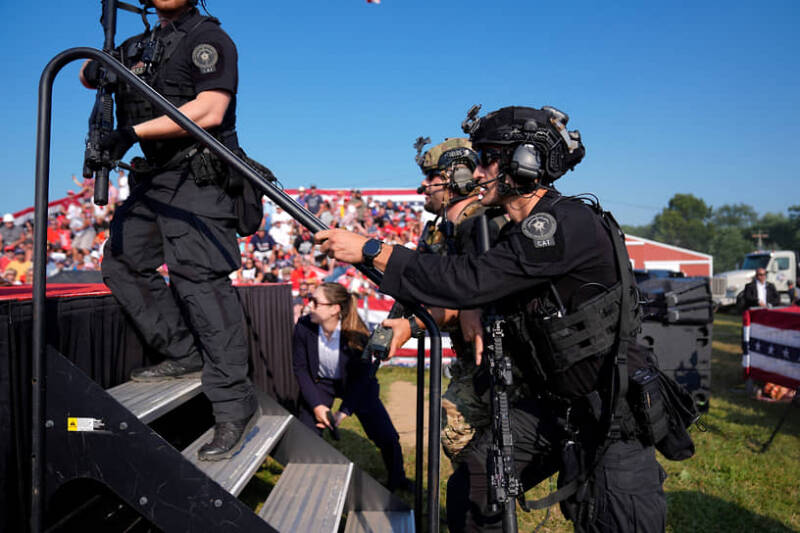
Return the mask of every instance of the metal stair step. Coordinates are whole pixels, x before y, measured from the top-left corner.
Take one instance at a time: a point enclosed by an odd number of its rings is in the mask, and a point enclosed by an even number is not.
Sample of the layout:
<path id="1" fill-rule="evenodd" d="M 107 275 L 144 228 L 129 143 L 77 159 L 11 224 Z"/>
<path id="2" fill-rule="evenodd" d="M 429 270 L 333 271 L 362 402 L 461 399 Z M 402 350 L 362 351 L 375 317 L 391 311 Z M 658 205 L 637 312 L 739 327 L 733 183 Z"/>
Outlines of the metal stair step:
<path id="1" fill-rule="evenodd" d="M 281 532 L 302 533 L 337 533 L 353 471 L 353 464 L 322 464 L 290 463 L 285 468 L 259 514 L 269 525 Z"/>
<path id="2" fill-rule="evenodd" d="M 243 490 L 247 483 L 260 466 L 286 429 L 292 419 L 291 415 L 262 415 L 248 433 L 244 446 L 238 453 L 229 459 L 220 461 L 200 461 L 197 457 L 197 452 L 200 447 L 211 440 L 213 436 L 213 427 L 206 432 L 183 451 L 182 455 L 189 460 L 203 472 L 229 492 L 236 496 Z"/>
<path id="3" fill-rule="evenodd" d="M 413 511 L 350 511 L 348 515 L 345 529 L 345 533 L 382 533 L 386 532 L 399 533 L 414 533 L 415 529 Z"/>
<path id="4" fill-rule="evenodd" d="M 129 381 L 107 390 L 108 393 L 140 419 L 143 423 L 148 423 L 192 398 L 201 392 L 201 383 L 199 378 L 193 379 L 178 379 L 160 382 L 141 382 Z"/>

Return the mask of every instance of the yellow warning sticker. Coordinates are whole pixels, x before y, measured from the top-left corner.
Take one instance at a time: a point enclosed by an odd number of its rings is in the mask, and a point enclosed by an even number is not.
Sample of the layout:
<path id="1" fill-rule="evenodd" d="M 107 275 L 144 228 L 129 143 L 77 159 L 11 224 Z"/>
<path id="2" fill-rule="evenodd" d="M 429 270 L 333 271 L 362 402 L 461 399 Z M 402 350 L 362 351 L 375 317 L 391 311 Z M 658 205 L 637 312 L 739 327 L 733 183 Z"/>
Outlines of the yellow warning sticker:
<path id="1" fill-rule="evenodd" d="M 68 417 L 68 431 L 75 432 L 88 432 L 100 430 L 104 429 L 104 424 L 102 420 L 86 417 Z"/>

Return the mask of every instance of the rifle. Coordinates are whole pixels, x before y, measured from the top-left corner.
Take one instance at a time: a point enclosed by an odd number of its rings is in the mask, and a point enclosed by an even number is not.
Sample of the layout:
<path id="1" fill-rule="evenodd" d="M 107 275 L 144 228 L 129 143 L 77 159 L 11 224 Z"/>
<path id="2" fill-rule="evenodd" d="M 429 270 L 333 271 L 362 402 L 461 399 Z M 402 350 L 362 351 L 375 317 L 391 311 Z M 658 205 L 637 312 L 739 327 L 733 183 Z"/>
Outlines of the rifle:
<path id="1" fill-rule="evenodd" d="M 513 439 L 509 422 L 508 388 L 513 384 L 512 361 L 503 351 L 504 319 L 493 307 L 484 312 L 483 320 L 484 330 L 491 336 L 492 342 L 487 345 L 491 404 L 492 441 L 487 458 L 488 498 L 492 513 L 502 507 L 503 514 L 502 521 L 504 533 L 514 533 L 518 532 L 515 500 L 524 493 L 516 472 L 513 454 Z M 484 213 L 477 220 L 478 243 L 481 253 L 488 251 L 489 245 L 488 219 Z"/>
<path id="2" fill-rule="evenodd" d="M 108 150 L 101 150 L 100 145 L 101 139 L 114 130 L 114 108 L 113 93 L 117 80 L 114 74 L 99 66 L 97 90 L 96 99 L 89 120 L 89 127 L 86 139 L 83 173 L 84 178 L 94 178 L 94 202 L 98 205 L 106 205 L 108 201 L 108 187 L 110 170 L 118 165 L 118 161 L 112 161 Z M 118 55 L 115 51 L 114 39 L 116 31 L 117 9 L 122 9 L 141 14 L 145 26 L 149 31 L 149 25 L 146 18 L 146 10 L 115 0 L 101 0 L 102 12 L 100 21 L 104 31 L 104 39 L 103 50 L 118 59 Z"/>

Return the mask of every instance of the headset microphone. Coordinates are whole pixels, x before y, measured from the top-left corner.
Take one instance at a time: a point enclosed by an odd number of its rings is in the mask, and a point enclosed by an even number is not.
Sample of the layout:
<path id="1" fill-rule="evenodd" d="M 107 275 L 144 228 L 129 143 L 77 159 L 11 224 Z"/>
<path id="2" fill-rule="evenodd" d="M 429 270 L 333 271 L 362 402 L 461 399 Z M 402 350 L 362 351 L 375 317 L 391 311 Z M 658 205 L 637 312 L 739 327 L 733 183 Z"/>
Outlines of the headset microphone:
<path id="1" fill-rule="evenodd" d="M 421 185 L 416 189 L 416 193 L 418 194 L 422 194 L 425 193 L 426 189 L 426 186 Z"/>

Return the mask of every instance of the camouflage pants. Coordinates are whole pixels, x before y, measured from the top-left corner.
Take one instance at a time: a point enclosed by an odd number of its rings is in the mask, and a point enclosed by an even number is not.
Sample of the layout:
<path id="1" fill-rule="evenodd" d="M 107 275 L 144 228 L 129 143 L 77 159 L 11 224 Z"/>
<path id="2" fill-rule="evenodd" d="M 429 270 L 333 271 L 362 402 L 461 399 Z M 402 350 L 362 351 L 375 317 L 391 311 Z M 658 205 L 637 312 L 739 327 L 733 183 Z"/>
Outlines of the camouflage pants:
<path id="1" fill-rule="evenodd" d="M 490 424 L 490 412 L 487 393 L 480 396 L 476 393 L 473 379 L 478 368 L 471 362 L 466 362 L 460 358 L 450 365 L 452 378 L 442 398 L 442 422 L 441 441 L 445 454 L 453 461 L 473 437 L 476 431 Z"/>
<path id="2" fill-rule="evenodd" d="M 445 454 L 453 461 L 457 460 L 459 454 L 467 445 L 478 431 L 491 425 L 490 392 L 488 388 L 480 395 L 475 388 L 475 377 L 479 370 L 474 364 L 471 353 L 469 358 L 459 357 L 449 366 L 452 378 L 442 398 L 442 422 L 441 441 Z M 512 369 L 514 376 L 514 384 L 508 392 L 509 403 L 513 403 L 529 394 L 528 387 L 515 365 Z"/>

